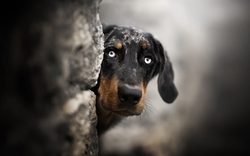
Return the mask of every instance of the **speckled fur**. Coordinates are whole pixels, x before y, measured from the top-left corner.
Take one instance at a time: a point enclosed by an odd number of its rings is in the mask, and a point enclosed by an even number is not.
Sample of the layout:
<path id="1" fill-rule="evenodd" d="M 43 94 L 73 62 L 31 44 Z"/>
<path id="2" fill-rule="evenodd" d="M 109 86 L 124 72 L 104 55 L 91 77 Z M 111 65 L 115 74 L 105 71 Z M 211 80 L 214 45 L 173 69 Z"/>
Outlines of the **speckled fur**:
<path id="1" fill-rule="evenodd" d="M 97 96 L 97 107 L 98 123 L 97 128 L 99 135 L 118 122 L 123 118 L 127 116 L 140 115 L 144 108 L 144 102 L 147 84 L 153 77 L 159 74 L 158 87 L 159 92 L 165 102 L 170 103 L 174 101 L 178 94 L 177 90 L 173 82 L 173 70 L 169 59 L 160 42 L 154 38 L 151 34 L 130 26 L 119 26 L 111 25 L 109 26 L 104 26 L 105 43 L 104 44 L 104 57 L 101 68 L 98 84 L 93 89 Z M 141 91 L 141 97 L 137 104 L 123 103 L 119 97 L 119 87 L 123 86 L 126 86 L 134 88 Z M 148 65 L 145 61 L 148 57 L 151 61 Z M 109 57 L 109 52 L 114 53 L 114 57 Z"/>

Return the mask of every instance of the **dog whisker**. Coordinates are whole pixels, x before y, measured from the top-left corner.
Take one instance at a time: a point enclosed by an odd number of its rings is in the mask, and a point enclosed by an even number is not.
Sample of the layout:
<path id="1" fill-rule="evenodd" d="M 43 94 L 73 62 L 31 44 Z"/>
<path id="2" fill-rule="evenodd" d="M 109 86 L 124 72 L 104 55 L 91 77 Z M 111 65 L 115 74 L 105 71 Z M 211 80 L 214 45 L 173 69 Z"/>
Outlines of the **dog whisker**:
<path id="1" fill-rule="evenodd" d="M 145 99 L 144 108 L 142 114 L 141 115 L 144 119 L 144 117 L 149 118 L 150 116 L 151 113 L 154 117 L 156 117 L 155 112 L 157 112 L 157 109 L 155 108 L 150 100 L 151 99 Z"/>

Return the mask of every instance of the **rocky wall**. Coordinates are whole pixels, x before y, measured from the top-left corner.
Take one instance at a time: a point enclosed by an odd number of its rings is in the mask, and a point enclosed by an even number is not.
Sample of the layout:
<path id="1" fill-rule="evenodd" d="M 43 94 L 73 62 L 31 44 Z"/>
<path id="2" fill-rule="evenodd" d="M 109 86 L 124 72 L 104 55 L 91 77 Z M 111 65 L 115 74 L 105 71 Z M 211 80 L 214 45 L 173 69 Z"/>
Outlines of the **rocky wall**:
<path id="1" fill-rule="evenodd" d="M 19 1 L 15 0 L 10 2 L 6 2 L 1 5 L 1 18 L 3 22 L 0 27 L 1 73 L 0 90 L 1 94 L 0 99 L 0 123 L 1 127 L 0 134 L 1 145 L 0 156 L 23 155 L 27 156 L 58 155 L 67 156 L 90 155 L 97 155 L 98 151 L 98 140 L 95 128 L 96 121 L 95 106 L 95 96 L 89 89 L 96 84 L 102 59 L 103 43 L 103 36 L 101 24 L 99 20 L 99 10 L 100 0 L 57 0 L 53 1 L 45 0 L 31 0 Z"/>

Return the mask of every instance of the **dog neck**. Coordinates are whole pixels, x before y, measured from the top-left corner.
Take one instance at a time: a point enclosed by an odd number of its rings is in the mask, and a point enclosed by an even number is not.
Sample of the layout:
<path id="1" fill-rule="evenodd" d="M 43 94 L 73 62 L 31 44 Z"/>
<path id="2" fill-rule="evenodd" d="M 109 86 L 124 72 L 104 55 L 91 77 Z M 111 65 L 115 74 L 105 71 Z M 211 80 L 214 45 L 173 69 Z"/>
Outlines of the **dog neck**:
<path id="1" fill-rule="evenodd" d="M 105 132 L 107 130 L 116 124 L 123 119 L 121 118 L 123 117 L 121 117 L 117 115 L 116 115 L 110 111 L 105 110 L 102 105 L 97 96 L 96 110 L 98 118 L 97 128 L 98 132 L 98 134 L 99 136 Z"/>

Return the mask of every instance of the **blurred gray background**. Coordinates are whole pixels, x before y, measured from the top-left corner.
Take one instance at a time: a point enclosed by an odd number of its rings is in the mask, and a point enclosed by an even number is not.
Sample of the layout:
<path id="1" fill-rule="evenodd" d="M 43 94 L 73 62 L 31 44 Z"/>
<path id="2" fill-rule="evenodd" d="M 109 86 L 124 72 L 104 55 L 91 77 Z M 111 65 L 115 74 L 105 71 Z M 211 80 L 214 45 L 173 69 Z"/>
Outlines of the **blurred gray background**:
<path id="1" fill-rule="evenodd" d="M 235 1 L 231 0 L 102 0 L 100 16 L 101 21 L 107 24 L 128 25 L 132 25 L 150 33 L 160 40 L 172 61 L 175 74 L 175 83 L 179 91 L 179 95 L 176 101 L 170 105 L 163 102 L 158 93 L 157 88 L 156 78 L 148 85 L 146 100 L 146 109 L 140 117 L 131 117 L 127 118 L 121 123 L 107 132 L 101 139 L 101 155 L 154 155 L 158 156 L 173 155 L 234 155 L 249 154 L 248 148 L 250 148 L 249 140 L 250 110 L 249 90 L 250 70 L 250 49 L 249 45 L 250 39 L 250 2 L 242 0 Z"/>

